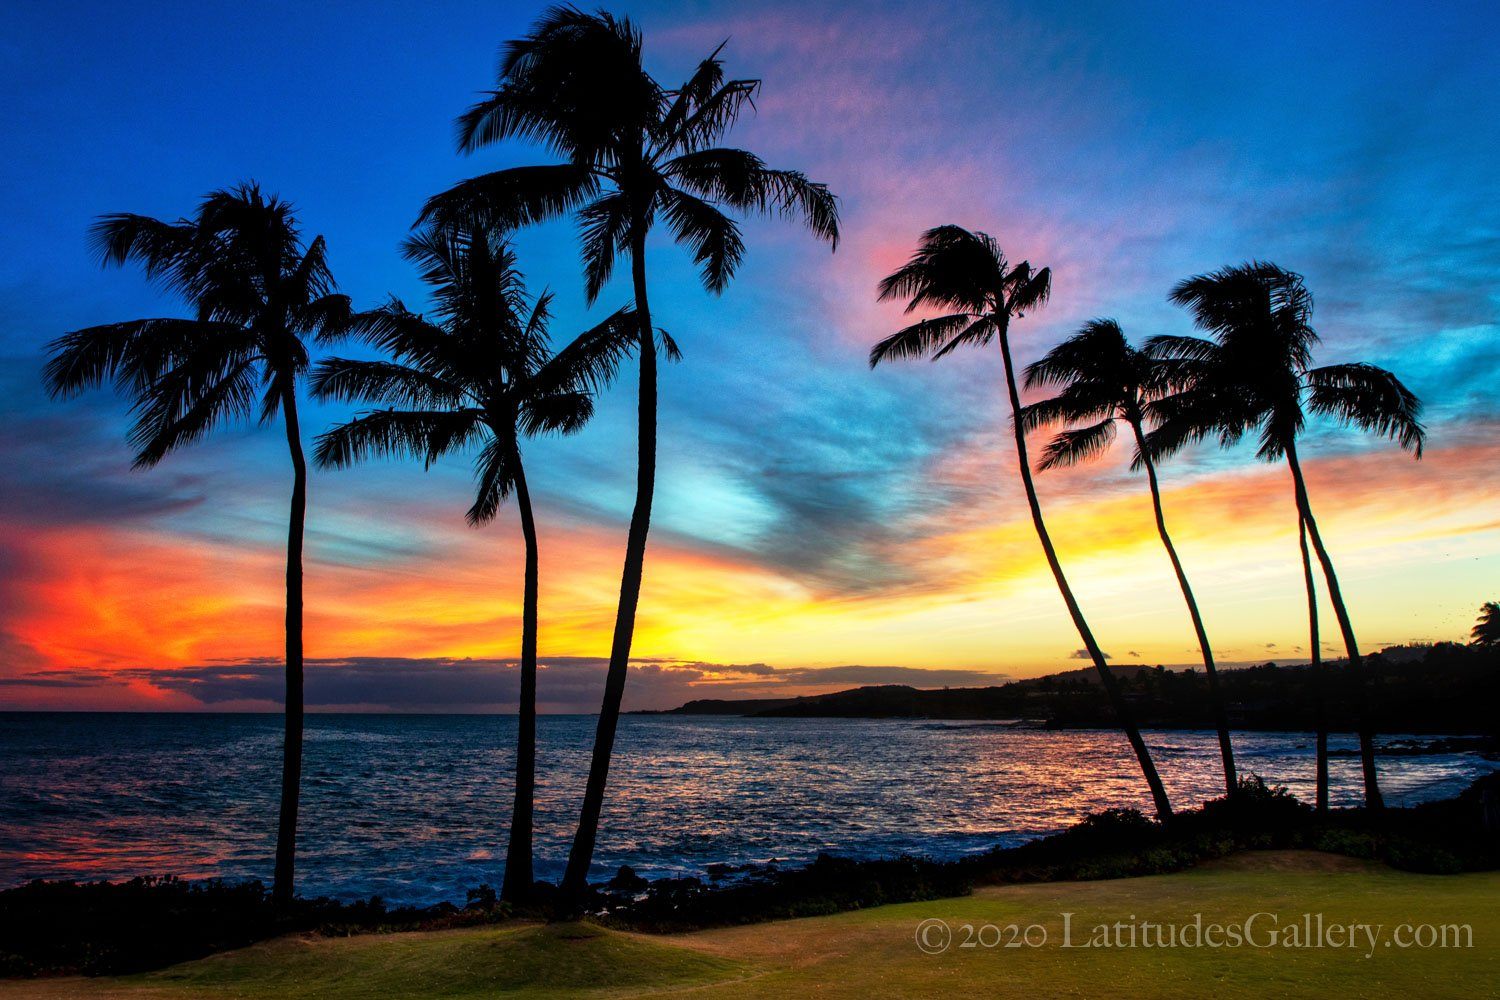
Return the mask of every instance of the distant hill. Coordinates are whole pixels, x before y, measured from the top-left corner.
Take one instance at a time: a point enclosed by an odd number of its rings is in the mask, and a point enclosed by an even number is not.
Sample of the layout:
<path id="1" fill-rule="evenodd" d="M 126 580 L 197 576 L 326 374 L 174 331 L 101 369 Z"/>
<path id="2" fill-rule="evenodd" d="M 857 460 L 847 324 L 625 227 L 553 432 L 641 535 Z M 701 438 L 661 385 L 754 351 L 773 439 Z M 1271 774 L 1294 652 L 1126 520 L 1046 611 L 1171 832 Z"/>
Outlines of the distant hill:
<path id="1" fill-rule="evenodd" d="M 1055 687 L 1091 687 L 1101 682 L 1093 666 L 994 686 L 966 688 L 923 689 L 905 685 L 870 685 L 826 694 L 788 698 L 748 699 L 699 699 L 662 713 L 641 713 L 775 717 L 824 717 L 923 718 L 963 720 L 986 719 L 1020 719 L 1033 705 L 1038 691 Z M 1119 665 L 1111 668 L 1123 680 L 1133 680 L 1142 673 L 1158 669 L 1144 665 Z"/>
<path id="2" fill-rule="evenodd" d="M 1108 727 L 1115 719 L 1092 667 L 989 687 L 924 689 L 903 685 L 866 686 L 827 694 L 790 698 L 729 700 L 701 699 L 661 714 L 759 717 L 904 718 L 1030 722 L 1056 728 Z M 1371 711 L 1377 730 L 1389 733 L 1442 733 L 1488 735 L 1500 732 L 1500 653 L 1451 644 L 1428 647 L 1402 647 L 1369 656 Z M 1304 666 L 1267 665 L 1220 671 L 1232 724 L 1236 729 L 1309 730 L 1315 725 L 1313 673 Z M 1213 727 L 1206 678 L 1202 672 L 1123 664 L 1113 668 L 1143 728 L 1198 729 Z M 1334 731 L 1354 729 L 1355 677 L 1340 660 L 1327 666 L 1329 720 Z"/>

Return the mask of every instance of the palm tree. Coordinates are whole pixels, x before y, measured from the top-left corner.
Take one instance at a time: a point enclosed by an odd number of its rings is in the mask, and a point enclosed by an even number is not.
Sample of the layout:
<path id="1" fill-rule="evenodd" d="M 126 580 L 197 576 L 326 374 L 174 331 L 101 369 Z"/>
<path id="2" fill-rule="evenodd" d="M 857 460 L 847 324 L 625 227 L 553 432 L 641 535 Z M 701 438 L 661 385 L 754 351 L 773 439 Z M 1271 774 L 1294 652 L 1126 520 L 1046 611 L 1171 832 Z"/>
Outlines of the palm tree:
<path id="1" fill-rule="evenodd" d="M 573 433 L 593 415 L 593 393 L 613 377 L 620 361 L 635 347 L 636 321 L 628 309 L 619 311 L 554 354 L 549 347 L 550 294 L 528 298 L 514 253 L 501 232 L 483 227 L 427 228 L 405 241 L 403 254 L 419 267 L 435 298 L 435 322 L 413 313 L 398 300 L 353 319 L 353 329 L 392 360 L 326 359 L 313 372 L 313 391 L 318 398 L 389 403 L 392 407 L 363 413 L 318 437 L 315 459 L 320 467 L 344 467 L 370 456 L 404 455 L 421 459 L 428 467 L 445 453 L 476 447 L 477 496 L 466 517 L 473 527 L 493 521 L 503 501 L 514 492 L 525 548 L 525 558 L 515 790 L 502 899 L 526 902 L 533 885 L 532 833 L 535 778 L 539 552 L 534 514 L 522 458 L 521 439 L 546 432 Z"/>
<path id="2" fill-rule="evenodd" d="M 128 437 L 137 449 L 135 467 L 146 468 L 224 424 L 257 416 L 263 426 L 282 416 L 293 472 L 287 555 L 285 623 L 285 735 L 273 898 L 282 907 L 292 902 L 303 736 L 302 560 L 307 474 L 298 421 L 296 387 L 309 362 L 307 339 L 324 342 L 340 334 L 349 318 L 349 299 L 335 292 L 322 235 L 304 243 L 293 206 L 250 183 L 208 194 L 192 218 L 169 222 L 132 214 L 104 215 L 92 230 L 93 242 L 105 266 L 139 262 L 149 278 L 182 295 L 194 309 L 195 318 L 144 319 L 87 328 L 53 341 L 44 377 L 53 397 L 67 397 L 110 378 L 120 393 L 134 400 L 135 421 Z"/>
<path id="3" fill-rule="evenodd" d="M 639 372 L 637 492 L 628 534 L 616 622 L 585 797 L 562 888 L 565 906 L 576 906 L 587 886 L 629 661 L 654 491 L 657 423 L 657 366 L 647 285 L 646 238 L 658 218 L 691 253 L 709 292 L 723 291 L 746 252 L 739 228 L 723 209 L 800 217 L 816 236 L 837 245 L 837 202 L 827 188 L 796 171 L 771 169 L 754 153 L 715 145 L 751 103 L 761 84 L 757 80 L 725 78 L 717 48 L 678 89 L 663 88 L 642 66 L 642 36 L 629 19 L 557 5 L 545 11 L 528 36 L 506 44 L 495 90 L 458 119 L 458 145 L 467 153 L 506 138 L 535 140 L 551 148 L 563 162 L 505 169 L 468 180 L 428 201 L 423 219 L 479 215 L 505 225 L 521 225 L 572 213 L 579 222 L 587 296 L 592 302 L 613 273 L 617 255 L 629 257 L 638 327 Z"/>
<path id="4" fill-rule="evenodd" d="M 929 356 L 936 361 L 962 346 L 982 347 L 998 340 L 1012 415 L 1018 467 L 1034 526 L 1053 577 L 1150 788 L 1158 816 L 1164 820 L 1171 816 L 1170 802 L 1117 681 L 1091 631 L 1065 577 L 1042 516 L 1027 457 L 1024 422 L 1010 349 L 1009 324 L 1046 302 L 1050 294 L 1050 268 L 1036 269 L 1027 261 L 1012 265 L 991 236 L 950 225 L 927 230 L 910 261 L 880 282 L 880 300 L 908 299 L 907 313 L 920 308 L 951 310 L 945 316 L 919 321 L 878 342 L 869 354 L 871 368 L 887 360 Z"/>
<path id="5" fill-rule="evenodd" d="M 1486 647 L 1500 646 L 1500 602 L 1490 601 L 1481 605 L 1480 614 L 1471 632 L 1472 643 L 1477 646 Z"/>
<path id="6" fill-rule="evenodd" d="M 1145 445 L 1145 427 L 1154 397 L 1162 391 L 1161 363 L 1130 344 L 1115 320 L 1103 319 L 1088 322 L 1075 334 L 1025 370 L 1027 388 L 1058 387 L 1062 390 L 1052 398 L 1022 408 L 1022 426 L 1029 431 L 1054 423 L 1085 424 L 1059 432 L 1044 452 L 1040 470 L 1071 466 L 1102 454 L 1114 439 L 1117 421 L 1129 426 L 1136 446 L 1133 467 L 1145 469 L 1158 533 L 1170 560 L 1191 619 L 1205 667 L 1220 745 L 1227 795 L 1237 795 L 1238 784 L 1224 701 L 1207 633 L 1193 593 L 1166 526 L 1155 465 Z"/>
<path id="7" fill-rule="evenodd" d="M 1360 363 L 1311 368 L 1312 349 L 1319 339 L 1310 324 L 1313 302 L 1301 276 L 1267 262 L 1252 262 L 1185 279 L 1171 293 L 1172 302 L 1191 309 L 1195 322 L 1210 338 L 1163 336 L 1151 338 L 1147 350 L 1176 364 L 1174 382 L 1182 391 L 1157 405 L 1163 419 L 1151 436 L 1150 452 L 1157 457 L 1213 434 L 1227 447 L 1252 430 L 1258 434 L 1260 459 L 1288 462 L 1299 517 L 1320 564 L 1358 690 L 1359 736 L 1367 808 L 1382 809 L 1370 724 L 1364 703 L 1362 659 L 1334 567 L 1313 514 L 1295 444 L 1310 411 L 1395 440 L 1419 458 L 1426 435 L 1419 421 L 1421 403 L 1390 371 Z"/>

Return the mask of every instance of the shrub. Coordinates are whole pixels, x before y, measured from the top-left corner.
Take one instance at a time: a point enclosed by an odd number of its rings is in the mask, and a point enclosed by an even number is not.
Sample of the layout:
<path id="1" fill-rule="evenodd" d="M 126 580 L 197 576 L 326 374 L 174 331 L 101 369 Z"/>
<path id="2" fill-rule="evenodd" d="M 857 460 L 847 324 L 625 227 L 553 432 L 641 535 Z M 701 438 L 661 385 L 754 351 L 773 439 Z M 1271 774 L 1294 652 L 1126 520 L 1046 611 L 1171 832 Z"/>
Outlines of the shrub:
<path id="1" fill-rule="evenodd" d="M 119 883 L 35 882 L 0 892 L 0 975 L 19 976 L 70 974 L 101 975 L 146 971 L 293 932 L 316 932 L 335 936 L 376 931 L 460 926 L 506 919 L 511 909 L 503 902 L 462 909 L 446 903 L 432 907 L 388 909 L 379 897 L 344 904 L 330 899 L 297 900 L 286 912 L 276 911 L 262 883 L 191 882 L 170 878 L 141 878 Z"/>

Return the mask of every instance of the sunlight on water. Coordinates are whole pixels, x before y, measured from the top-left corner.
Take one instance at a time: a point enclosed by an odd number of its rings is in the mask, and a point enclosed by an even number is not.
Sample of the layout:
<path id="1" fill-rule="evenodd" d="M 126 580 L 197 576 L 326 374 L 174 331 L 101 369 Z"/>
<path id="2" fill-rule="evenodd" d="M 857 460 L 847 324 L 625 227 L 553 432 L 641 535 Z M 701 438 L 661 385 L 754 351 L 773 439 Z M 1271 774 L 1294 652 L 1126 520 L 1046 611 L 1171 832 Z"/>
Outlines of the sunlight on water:
<path id="1" fill-rule="evenodd" d="M 1111 806 L 1150 807 L 1124 737 L 1109 731 L 1043 732 L 987 723 L 626 716 L 622 721 L 594 873 L 603 878 L 625 863 L 648 875 L 704 874 L 708 865 L 808 860 L 821 851 L 868 857 L 912 853 L 950 857 L 1058 830 L 1087 813 Z M 280 717 L 269 716 L 0 714 L 0 887 L 35 878 L 120 878 L 147 874 L 270 879 L 279 777 Z M 308 718 L 299 862 L 301 892 L 352 898 L 377 894 L 398 902 L 463 901 L 465 889 L 501 878 L 511 793 L 514 717 L 321 715 Z M 594 718 L 554 715 L 541 718 L 537 802 L 537 876 L 554 881 L 560 876 L 585 779 Z M 1146 734 L 1175 803 L 1187 805 L 1221 793 L 1217 748 L 1212 732 Z M 1382 762 L 1383 786 L 1392 805 L 1452 794 L 1496 766 L 1473 754 L 1389 758 Z M 1237 733 L 1240 766 L 1311 800 L 1313 738 L 1307 734 Z M 1358 802 L 1358 759 L 1336 755 L 1331 762 L 1334 805 Z M 1335 752 L 1355 749 L 1352 735 L 1332 740 Z"/>

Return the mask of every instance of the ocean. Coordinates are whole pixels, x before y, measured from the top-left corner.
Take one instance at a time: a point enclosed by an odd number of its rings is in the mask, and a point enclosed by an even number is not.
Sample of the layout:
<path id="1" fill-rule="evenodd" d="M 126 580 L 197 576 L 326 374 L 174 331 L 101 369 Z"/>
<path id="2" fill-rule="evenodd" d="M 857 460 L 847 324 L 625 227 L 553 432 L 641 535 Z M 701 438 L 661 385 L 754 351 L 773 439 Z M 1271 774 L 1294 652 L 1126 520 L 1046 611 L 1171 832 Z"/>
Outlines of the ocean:
<path id="1" fill-rule="evenodd" d="M 603 879 L 625 864 L 646 876 L 723 874 L 727 865 L 807 862 L 822 851 L 861 858 L 913 854 L 948 859 L 1054 832 L 1092 811 L 1121 805 L 1149 810 L 1149 801 L 1124 737 L 1113 731 L 1040 731 L 990 723 L 884 720 L 626 716 L 621 722 L 593 875 Z M 282 736 L 280 716 L 217 714 L 0 713 L 0 888 L 35 879 L 119 879 L 142 875 L 271 879 Z M 502 880 L 516 721 L 513 716 L 315 715 L 308 717 L 298 864 L 299 893 L 350 899 L 379 895 L 392 903 L 464 902 L 466 889 Z M 595 722 L 594 716 L 545 716 L 540 719 L 536 830 L 537 878 L 560 878 L 580 802 Z M 1216 738 L 1206 732 L 1148 732 L 1147 738 L 1175 804 L 1187 806 L 1221 794 Z M 1447 796 L 1500 765 L 1470 753 L 1383 758 L 1382 785 L 1394 805 Z M 1313 742 L 1310 734 L 1236 733 L 1240 769 L 1312 798 Z M 1359 801 L 1358 758 L 1336 755 L 1331 762 L 1333 804 Z M 1334 751 L 1353 751 L 1354 737 L 1334 736 Z"/>

